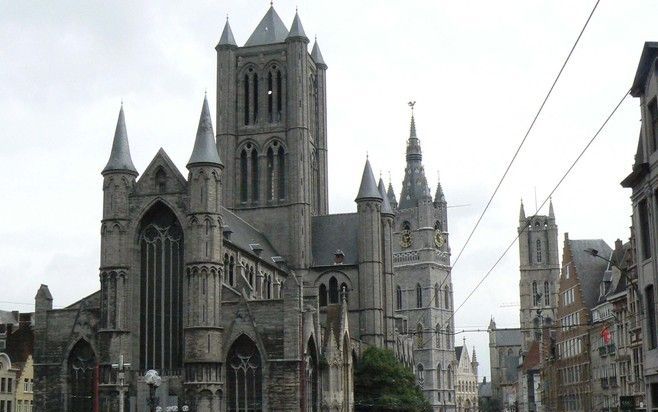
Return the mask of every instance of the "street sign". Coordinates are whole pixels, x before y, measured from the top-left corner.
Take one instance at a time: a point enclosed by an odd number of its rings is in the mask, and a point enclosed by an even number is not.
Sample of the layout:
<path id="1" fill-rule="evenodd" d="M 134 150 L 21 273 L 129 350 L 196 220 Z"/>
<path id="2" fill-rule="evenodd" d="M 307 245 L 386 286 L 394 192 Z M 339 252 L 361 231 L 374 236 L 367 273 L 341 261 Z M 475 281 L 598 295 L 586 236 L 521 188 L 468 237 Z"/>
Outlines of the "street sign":
<path id="1" fill-rule="evenodd" d="M 620 410 L 623 411 L 635 411 L 635 401 L 633 396 L 620 396 L 619 400 Z"/>

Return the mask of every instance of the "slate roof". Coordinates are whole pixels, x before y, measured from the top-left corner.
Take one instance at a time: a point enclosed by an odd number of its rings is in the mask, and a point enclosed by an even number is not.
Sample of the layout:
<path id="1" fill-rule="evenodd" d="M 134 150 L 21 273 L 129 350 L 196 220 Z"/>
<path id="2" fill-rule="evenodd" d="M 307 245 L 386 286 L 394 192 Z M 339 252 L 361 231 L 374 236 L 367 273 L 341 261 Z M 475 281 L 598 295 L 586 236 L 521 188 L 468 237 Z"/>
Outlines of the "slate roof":
<path id="1" fill-rule="evenodd" d="M 346 265 L 354 265 L 358 263 L 358 245 L 357 241 L 358 237 L 358 213 L 350 213 L 348 214 L 340 214 L 317 216 L 312 216 L 311 227 L 313 261 L 313 266 L 327 266 L 334 265 L 334 254 L 337 250 L 341 250 L 345 254 L 343 264 Z"/>
<path id="2" fill-rule="evenodd" d="M 292 23 L 291 28 L 288 34 L 288 38 L 299 37 L 303 38 L 307 38 L 303 28 L 303 26 L 299 17 L 298 13 L 296 13 Z"/>
<path id="3" fill-rule="evenodd" d="M 105 173 L 113 171 L 122 171 L 137 175 L 137 171 L 133 163 L 131 158 L 124 116 L 123 106 L 121 106 L 117 122 L 110 157 L 102 173 Z"/>
<path id="4" fill-rule="evenodd" d="M 271 257 L 281 256 L 271 244 L 265 235 L 260 232 L 248 223 L 227 209 L 222 208 L 224 224 L 228 226 L 232 232 L 228 241 L 243 250 L 253 254 L 254 253 L 249 245 L 257 243 L 263 248 L 260 254 L 260 258 L 271 264 L 275 264 Z"/>
<path id="5" fill-rule="evenodd" d="M 311 56 L 316 65 L 322 65 L 326 66 L 326 64 L 324 60 L 318 44 L 317 39 L 316 39 L 313 46 L 311 54 Z"/>
<path id="6" fill-rule="evenodd" d="M 456 346 L 455 349 L 456 359 L 459 364 L 461 356 L 464 347 L 462 346 Z"/>
<path id="7" fill-rule="evenodd" d="M 193 165 L 206 165 L 221 166 L 222 164 L 216 146 L 211 118 L 208 104 L 207 97 L 204 97 L 194 147 L 190 158 L 187 165 L 188 168 Z"/>
<path id="8" fill-rule="evenodd" d="M 600 290 L 599 286 L 608 265 L 606 261 L 600 258 L 592 256 L 583 251 L 590 248 L 596 249 L 601 257 L 608 259 L 611 256 L 612 250 L 602 239 L 568 240 L 571 252 L 573 265 L 574 264 L 581 288 L 584 303 L 587 308 L 591 309 L 595 307 L 598 301 L 600 294 Z"/>
<path id="9" fill-rule="evenodd" d="M 378 186 L 378 189 L 380 193 L 383 200 L 382 202 L 381 213 L 384 214 L 394 215 L 394 212 L 392 208 L 389 200 L 387 194 L 384 184 L 383 180 L 380 178 Z"/>
<path id="10" fill-rule="evenodd" d="M 228 19 L 228 17 L 219 41 L 218 46 L 234 46 L 238 47 L 236 42 L 229 23 Z"/>
<path id="11" fill-rule="evenodd" d="M 284 43 L 289 33 L 286 27 L 272 6 L 271 6 L 245 44 L 245 47 L 252 46 L 280 43 Z"/>
<path id="12" fill-rule="evenodd" d="M 358 201 L 360 200 L 375 199 L 383 200 L 376 183 L 369 160 L 367 158 L 364 168 L 360 185 L 359 191 L 355 200 Z"/>
<path id="13" fill-rule="evenodd" d="M 494 330 L 496 346 L 521 346 L 522 339 L 521 330 L 514 330 L 502 329 L 500 330 Z"/>

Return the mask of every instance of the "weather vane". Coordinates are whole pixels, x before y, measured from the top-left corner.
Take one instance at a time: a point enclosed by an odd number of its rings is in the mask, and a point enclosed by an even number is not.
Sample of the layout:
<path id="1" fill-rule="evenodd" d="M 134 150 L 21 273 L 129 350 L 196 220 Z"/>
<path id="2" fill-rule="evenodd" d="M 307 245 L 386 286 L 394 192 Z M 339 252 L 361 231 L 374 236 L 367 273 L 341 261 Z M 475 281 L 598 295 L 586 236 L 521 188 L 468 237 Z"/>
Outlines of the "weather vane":
<path id="1" fill-rule="evenodd" d="M 411 109 L 412 115 L 413 117 L 414 111 L 414 107 L 416 103 L 416 101 L 410 101 L 409 100 L 408 105 Z"/>

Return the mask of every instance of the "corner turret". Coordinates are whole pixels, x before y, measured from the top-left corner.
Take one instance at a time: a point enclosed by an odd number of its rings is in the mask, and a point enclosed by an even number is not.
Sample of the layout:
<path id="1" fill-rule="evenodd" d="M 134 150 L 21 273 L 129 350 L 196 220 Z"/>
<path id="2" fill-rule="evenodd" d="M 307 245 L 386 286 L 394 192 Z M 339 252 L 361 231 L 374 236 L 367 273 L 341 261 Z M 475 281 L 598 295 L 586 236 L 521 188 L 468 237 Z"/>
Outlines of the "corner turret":
<path id="1" fill-rule="evenodd" d="M 110 173 L 125 173 L 130 175 L 137 176 L 138 173 L 132 161 L 130 151 L 125 122 L 125 118 L 122 103 L 120 110 L 115 131 L 110 157 L 105 167 L 102 171 L 102 175 L 104 176 Z"/>
<path id="2" fill-rule="evenodd" d="M 216 51 L 220 48 L 237 48 L 237 44 L 235 40 L 234 36 L 229 23 L 228 16 L 227 17 L 226 22 L 219 41 L 218 45 L 216 47 Z"/>
<path id="3" fill-rule="evenodd" d="M 299 15 L 296 11 L 296 13 L 292 23 L 290 30 L 286 39 L 287 42 L 290 39 L 299 38 L 299 39 L 308 43 L 309 41 L 304 31 L 303 26 L 299 17 Z"/>
<path id="4" fill-rule="evenodd" d="M 520 222 L 524 222 L 526 218 L 526 216 L 524 208 L 523 200 L 521 199 L 519 216 L 519 220 Z"/>
<path id="5" fill-rule="evenodd" d="M 326 70 L 327 66 L 324 60 L 318 43 L 317 38 L 316 38 L 312 49 L 311 56 L 317 67 Z"/>
<path id="6" fill-rule="evenodd" d="M 206 165 L 216 167 L 223 167 L 217 149 L 214 136 L 207 97 L 204 97 L 201 114 L 198 127 L 194 146 L 192 154 L 187 165 L 188 170 L 195 166 L 201 166 Z"/>
<path id="7" fill-rule="evenodd" d="M 366 160 L 365 166 L 363 172 L 360 186 L 359 191 L 355 200 L 357 203 L 362 201 L 371 200 L 382 202 L 383 198 L 378 189 L 372 170 L 369 160 Z"/>

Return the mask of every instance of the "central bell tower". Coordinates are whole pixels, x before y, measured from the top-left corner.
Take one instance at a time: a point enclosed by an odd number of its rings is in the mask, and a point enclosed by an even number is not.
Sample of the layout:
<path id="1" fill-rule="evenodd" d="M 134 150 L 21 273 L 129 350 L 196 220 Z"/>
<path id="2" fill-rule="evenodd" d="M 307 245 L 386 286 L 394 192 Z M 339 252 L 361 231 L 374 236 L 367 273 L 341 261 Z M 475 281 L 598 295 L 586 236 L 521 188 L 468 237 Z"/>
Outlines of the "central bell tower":
<path id="1" fill-rule="evenodd" d="M 328 208 L 326 110 L 326 65 L 316 41 L 309 54 L 307 37 L 298 14 L 294 18 L 289 31 L 271 6 L 243 47 L 238 47 L 227 19 L 217 47 L 217 146 L 226 159 L 224 206 L 256 225 L 277 247 L 292 268 L 308 267 L 311 260 L 310 235 L 310 220 L 313 215 L 327 214 Z"/>

